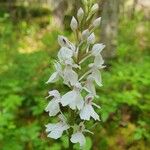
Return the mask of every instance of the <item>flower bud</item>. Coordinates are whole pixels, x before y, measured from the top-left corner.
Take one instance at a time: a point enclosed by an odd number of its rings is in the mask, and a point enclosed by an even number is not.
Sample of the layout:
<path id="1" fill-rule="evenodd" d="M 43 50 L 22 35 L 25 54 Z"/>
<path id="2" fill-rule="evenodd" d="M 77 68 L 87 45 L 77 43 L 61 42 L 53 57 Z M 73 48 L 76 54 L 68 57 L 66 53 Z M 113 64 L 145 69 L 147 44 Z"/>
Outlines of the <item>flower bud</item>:
<path id="1" fill-rule="evenodd" d="M 65 37 L 61 35 L 58 35 L 58 42 L 61 47 L 65 47 L 67 45 L 68 41 L 69 40 Z"/>
<path id="2" fill-rule="evenodd" d="M 82 34 L 82 40 L 86 40 L 88 37 L 90 33 L 88 29 L 87 29 L 83 31 Z"/>
<path id="3" fill-rule="evenodd" d="M 99 5 L 97 3 L 93 5 L 91 9 L 91 13 L 93 14 L 98 11 L 99 7 Z"/>
<path id="4" fill-rule="evenodd" d="M 81 22 L 84 16 L 84 12 L 82 8 L 80 8 L 77 13 L 77 17 L 79 22 Z"/>
<path id="5" fill-rule="evenodd" d="M 93 25 L 94 27 L 98 27 L 99 26 L 101 21 L 101 17 L 98 18 L 93 21 Z"/>
<path id="6" fill-rule="evenodd" d="M 78 23 L 76 19 L 74 18 L 76 17 L 72 17 L 72 19 L 70 25 L 70 26 L 73 31 L 77 30 L 78 26 Z"/>
<path id="7" fill-rule="evenodd" d="M 94 33 L 91 33 L 89 37 L 87 39 L 87 43 L 90 44 L 94 44 L 95 40 L 95 36 Z"/>

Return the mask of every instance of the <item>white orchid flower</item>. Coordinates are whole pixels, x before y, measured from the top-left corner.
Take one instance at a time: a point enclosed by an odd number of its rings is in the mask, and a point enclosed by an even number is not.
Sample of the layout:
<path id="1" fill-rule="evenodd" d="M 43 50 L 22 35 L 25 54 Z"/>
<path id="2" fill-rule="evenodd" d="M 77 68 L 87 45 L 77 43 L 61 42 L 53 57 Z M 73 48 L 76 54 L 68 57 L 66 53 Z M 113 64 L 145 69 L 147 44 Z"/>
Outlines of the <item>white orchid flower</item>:
<path id="1" fill-rule="evenodd" d="M 82 110 L 80 109 L 82 108 L 84 103 L 83 98 L 80 92 L 82 88 L 80 83 L 76 83 L 76 86 L 75 84 L 73 90 L 68 92 L 64 95 L 62 96 L 61 100 L 62 106 L 67 106 L 68 104 L 70 108 L 74 110 L 77 108 L 78 110 Z"/>
<path id="2" fill-rule="evenodd" d="M 80 112 L 80 114 L 79 114 L 81 119 L 86 120 L 90 120 L 91 117 L 95 119 L 93 120 L 100 120 L 98 115 L 94 110 L 92 105 L 96 106 L 97 108 L 101 108 L 99 106 L 92 102 L 94 98 L 91 94 L 90 94 L 86 96 L 85 99 L 85 103 L 83 107 Z"/>
<path id="3" fill-rule="evenodd" d="M 45 109 L 46 112 L 49 112 L 49 116 L 53 116 L 57 115 L 60 111 L 60 103 L 59 105 L 61 97 L 59 92 L 57 90 L 53 90 L 48 92 L 49 94 L 50 95 L 46 97 L 48 98 L 52 96 L 53 98 L 49 103 Z"/>
<path id="4" fill-rule="evenodd" d="M 48 133 L 48 137 L 52 138 L 57 139 L 61 137 L 64 131 L 68 130 L 67 133 L 70 133 L 73 127 L 73 135 L 68 134 L 69 140 L 70 138 L 69 145 L 70 149 L 70 143 L 79 143 L 82 148 L 85 144 L 86 140 L 83 132 L 87 132 L 91 133 L 90 131 L 85 129 L 84 122 L 81 121 L 86 121 L 92 119 L 100 121 L 99 115 L 95 112 L 94 107 L 101 108 L 93 102 L 94 98 L 99 96 L 96 93 L 96 89 L 95 84 L 102 86 L 102 81 L 100 72 L 103 67 L 104 69 L 104 61 L 100 52 L 104 49 L 105 45 L 98 43 L 95 44 L 96 38 L 94 32 L 95 28 L 99 26 L 101 21 L 101 17 L 94 19 L 94 14 L 98 11 L 99 7 L 97 3 L 93 5 L 88 0 L 84 0 L 84 4 L 91 6 L 88 11 L 84 11 L 81 7 L 77 12 L 76 17 L 72 17 L 70 25 L 71 28 L 75 37 L 74 39 L 74 43 L 70 42 L 65 36 L 59 35 L 58 40 L 60 47 L 57 57 L 58 61 L 54 63 L 55 71 L 50 77 L 46 83 L 52 83 L 56 82 L 61 77 L 63 84 L 68 86 L 70 90 L 66 91 L 63 96 L 56 90 L 49 91 L 47 98 L 52 97 L 45 109 L 45 111 L 49 113 L 49 116 L 54 116 L 58 115 L 60 120 L 55 123 L 50 123 L 46 125 L 46 132 Z M 68 115 L 69 111 L 63 109 L 62 108 L 66 107 L 73 110 L 75 116 Z M 67 118 L 63 115 L 63 110 L 65 111 Z M 90 22 L 86 25 L 84 22 Z M 72 123 L 72 117 L 75 117 L 73 121 Z M 91 58 L 89 61 L 86 59 Z M 79 121 L 81 123 L 78 125 Z M 84 94 L 89 93 L 86 95 Z"/>
<path id="5" fill-rule="evenodd" d="M 86 141 L 86 139 L 83 133 L 84 132 L 88 132 L 92 134 L 94 134 L 88 130 L 86 130 L 84 125 L 83 122 L 81 122 L 78 127 L 77 131 L 73 134 L 72 135 L 70 141 L 73 143 L 79 143 L 81 148 L 82 147 L 85 145 Z"/>
<path id="6" fill-rule="evenodd" d="M 57 116 L 59 117 L 60 121 L 58 123 L 54 124 L 50 123 L 46 125 L 46 132 L 48 133 L 48 137 L 55 139 L 57 139 L 61 137 L 64 131 L 70 128 L 68 124 L 66 122 L 62 115 Z"/>
<path id="7" fill-rule="evenodd" d="M 94 44 L 92 49 L 91 54 L 95 57 L 94 62 L 95 65 L 101 65 L 105 62 L 104 61 L 100 53 L 101 53 L 101 51 L 106 47 L 104 46 L 106 45 L 102 44 L 97 43 L 99 44 Z"/>
<path id="8" fill-rule="evenodd" d="M 61 47 L 66 47 L 70 49 L 74 52 L 75 52 L 75 48 L 76 49 L 74 44 L 70 42 L 67 38 L 61 35 L 59 35 L 58 38 L 58 42 Z"/>
<path id="9" fill-rule="evenodd" d="M 57 62 L 55 63 L 54 64 L 55 70 L 56 70 L 50 77 L 46 83 L 48 84 L 49 83 L 53 83 L 57 81 L 61 76 L 62 78 L 62 69 L 61 65 Z"/>

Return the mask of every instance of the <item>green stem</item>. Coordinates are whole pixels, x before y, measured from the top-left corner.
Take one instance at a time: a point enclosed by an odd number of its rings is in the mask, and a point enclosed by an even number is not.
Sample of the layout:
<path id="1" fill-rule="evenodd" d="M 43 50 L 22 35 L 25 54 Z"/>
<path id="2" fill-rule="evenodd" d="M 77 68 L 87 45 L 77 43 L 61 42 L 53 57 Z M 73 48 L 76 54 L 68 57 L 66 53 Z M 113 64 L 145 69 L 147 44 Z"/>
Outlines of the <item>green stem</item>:
<path id="1" fill-rule="evenodd" d="M 73 150 L 73 144 L 70 140 L 71 136 L 69 133 L 70 137 L 69 135 L 69 145 L 68 150 Z"/>

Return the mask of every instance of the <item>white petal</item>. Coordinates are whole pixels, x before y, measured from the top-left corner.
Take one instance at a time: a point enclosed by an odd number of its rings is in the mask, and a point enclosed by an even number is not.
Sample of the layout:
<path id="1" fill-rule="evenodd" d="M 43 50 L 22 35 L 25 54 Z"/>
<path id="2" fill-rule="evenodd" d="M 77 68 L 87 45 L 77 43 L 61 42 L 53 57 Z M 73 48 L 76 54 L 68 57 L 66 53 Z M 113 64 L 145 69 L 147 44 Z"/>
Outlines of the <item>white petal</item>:
<path id="1" fill-rule="evenodd" d="M 93 95 L 95 96 L 96 95 L 96 91 L 95 86 L 93 82 L 93 79 L 88 79 L 90 80 L 87 80 L 85 84 L 85 88 L 87 89 L 87 92 L 89 92 Z"/>
<path id="2" fill-rule="evenodd" d="M 98 105 L 92 102 L 92 105 L 100 109 L 101 107 Z"/>
<path id="3" fill-rule="evenodd" d="M 75 96 L 74 101 L 72 101 L 69 105 L 71 109 L 75 110 L 77 106 L 78 110 L 82 110 L 80 109 L 82 108 L 84 104 L 83 97 L 80 95 L 82 94 L 76 93 L 76 98 Z"/>
<path id="4" fill-rule="evenodd" d="M 60 92 L 59 94 L 58 90 L 53 90 L 48 92 L 50 96 L 54 96 L 56 98 L 60 98 Z"/>
<path id="5" fill-rule="evenodd" d="M 61 72 L 62 71 L 62 67 L 61 67 L 60 63 L 56 62 L 55 64 L 54 62 L 54 66 L 57 72 Z"/>
<path id="6" fill-rule="evenodd" d="M 55 139 L 57 139 L 61 137 L 63 133 L 63 130 L 60 130 L 59 129 L 51 131 L 48 135 L 48 137 Z"/>
<path id="7" fill-rule="evenodd" d="M 96 56 L 94 60 L 94 65 L 98 67 L 101 67 L 103 65 L 104 61 L 101 55 L 100 54 Z"/>
<path id="8" fill-rule="evenodd" d="M 91 114 L 91 118 L 92 117 L 96 120 L 100 120 L 99 117 L 99 116 L 94 110 L 92 106 L 90 104 L 90 110 L 89 110 Z"/>
<path id="9" fill-rule="evenodd" d="M 49 116 L 54 116 L 58 114 L 60 110 L 59 103 L 54 99 L 55 100 L 51 100 L 45 109 L 46 112 L 49 112 Z"/>
<path id="10" fill-rule="evenodd" d="M 75 91 L 71 91 L 62 96 L 61 101 L 62 105 L 65 106 L 73 102 L 76 97 L 76 92 Z"/>
<path id="11" fill-rule="evenodd" d="M 83 108 L 84 103 L 83 96 L 82 98 L 81 94 L 78 94 L 76 98 L 76 105 L 79 111 L 80 110 Z"/>
<path id="12" fill-rule="evenodd" d="M 57 81 L 59 78 L 59 76 L 57 72 L 54 72 L 50 77 L 46 83 L 49 84 L 47 83 L 52 83 Z"/>
<path id="13" fill-rule="evenodd" d="M 75 84 L 78 80 L 78 75 L 74 70 L 73 72 L 72 67 L 68 66 L 68 68 L 66 65 L 64 72 L 64 77 L 65 81 L 67 81 L 71 83 L 71 85 L 75 85 Z"/>
<path id="14" fill-rule="evenodd" d="M 49 132 L 56 129 L 60 127 L 61 123 L 60 125 L 60 121 L 59 123 L 53 124 L 50 123 L 44 126 L 46 126 L 46 132 Z"/>
<path id="15" fill-rule="evenodd" d="M 102 81 L 100 71 L 98 69 L 94 69 L 92 73 L 92 76 L 97 84 L 100 86 L 102 86 Z"/>
<path id="16" fill-rule="evenodd" d="M 85 104 L 85 105 L 81 111 L 80 114 L 80 118 L 84 120 L 90 120 L 91 112 L 90 113 L 91 108 L 90 110 L 90 105 Z"/>
<path id="17" fill-rule="evenodd" d="M 81 147 L 85 145 L 86 140 L 84 135 L 80 132 L 76 132 L 78 133 L 74 133 L 71 137 L 71 139 L 70 139 L 72 143 L 80 143 L 80 145 Z"/>
<path id="18" fill-rule="evenodd" d="M 58 57 L 60 61 L 64 61 L 71 58 L 73 55 L 73 51 L 66 47 L 62 47 L 58 53 Z"/>
<path id="19" fill-rule="evenodd" d="M 62 126 L 62 130 L 66 130 L 70 128 L 69 125 L 65 124 Z"/>
<path id="20" fill-rule="evenodd" d="M 101 44 L 97 43 L 99 44 L 94 44 L 92 48 L 92 52 L 91 50 L 93 56 L 97 56 L 99 53 L 100 55 L 100 53 L 105 47 L 105 45 L 103 44 Z"/>

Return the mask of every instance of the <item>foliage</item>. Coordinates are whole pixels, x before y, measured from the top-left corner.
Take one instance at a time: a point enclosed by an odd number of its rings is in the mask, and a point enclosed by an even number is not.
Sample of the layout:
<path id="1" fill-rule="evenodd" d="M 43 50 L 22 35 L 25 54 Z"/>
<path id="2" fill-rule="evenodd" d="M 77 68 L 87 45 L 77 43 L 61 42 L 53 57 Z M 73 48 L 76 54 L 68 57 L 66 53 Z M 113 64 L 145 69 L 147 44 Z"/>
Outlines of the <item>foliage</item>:
<path id="1" fill-rule="evenodd" d="M 55 85 L 46 88 L 45 82 L 53 70 L 49 71 L 48 65 L 52 69 L 52 60 L 55 55 L 56 44 L 50 44 L 56 40 L 56 36 L 60 31 L 53 30 L 49 33 L 45 32 L 41 39 L 43 46 L 30 53 L 20 53 L 19 49 L 22 45 L 25 36 L 31 36 L 32 33 L 36 35 L 42 29 L 37 25 L 24 22 L 18 22 L 17 25 L 12 23 L 9 18 L 9 15 L 0 13 L 0 64 L 1 68 L 0 73 L 0 149 L 5 150 L 9 150 L 11 146 L 12 150 L 34 149 L 43 150 L 54 150 L 65 149 L 68 145 L 66 137 L 62 137 L 57 143 L 50 139 L 47 139 L 44 131 L 45 127 L 42 125 L 49 121 L 43 111 L 47 102 L 44 98 L 47 94 L 46 91 Z M 100 97 L 97 102 L 102 106 L 101 113 L 102 122 L 94 128 L 96 135 L 88 137 L 88 144 L 85 149 L 91 149 L 99 150 L 116 149 L 120 150 L 124 149 L 135 150 L 139 149 L 144 150 L 148 150 L 150 146 L 150 130 L 149 126 L 150 122 L 149 118 L 150 112 L 150 96 L 149 92 L 150 78 L 150 62 L 149 64 L 150 56 L 148 42 L 147 42 L 150 38 L 148 31 L 149 23 L 143 20 L 142 15 L 138 15 L 134 20 L 129 20 L 125 18 L 120 21 L 117 53 L 117 57 L 107 63 L 107 67 L 103 72 L 103 88 L 99 88 L 98 91 Z M 33 31 L 28 29 L 34 29 L 34 32 L 28 32 Z M 94 140 L 91 144 L 91 138 Z"/>

